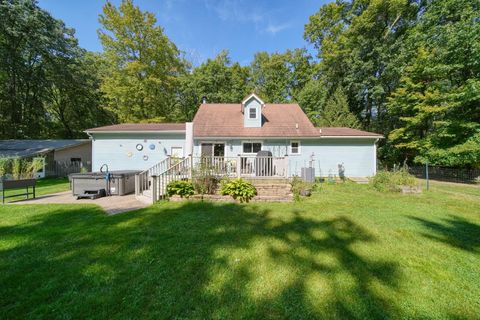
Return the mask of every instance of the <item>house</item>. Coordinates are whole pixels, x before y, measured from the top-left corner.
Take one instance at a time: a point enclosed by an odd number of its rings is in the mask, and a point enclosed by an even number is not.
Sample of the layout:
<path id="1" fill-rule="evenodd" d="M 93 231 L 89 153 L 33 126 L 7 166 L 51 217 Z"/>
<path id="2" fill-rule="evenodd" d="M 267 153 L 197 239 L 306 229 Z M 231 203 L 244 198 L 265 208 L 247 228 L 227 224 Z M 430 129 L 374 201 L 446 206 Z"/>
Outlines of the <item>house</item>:
<path id="1" fill-rule="evenodd" d="M 0 140 L 0 158 L 34 158 L 41 157 L 45 159 L 45 164 L 43 170 L 37 175 L 40 177 L 58 175 L 60 169 L 77 168 L 84 167 L 91 171 L 92 147 L 91 140 L 87 139 L 73 139 L 69 140 Z M 64 172 L 68 174 L 69 172 Z"/>
<path id="2" fill-rule="evenodd" d="M 94 171 L 98 171 L 103 164 L 107 164 L 110 170 L 146 170 L 150 168 L 150 173 L 161 174 L 160 164 L 170 158 L 191 158 L 190 164 L 211 159 L 210 164 L 220 167 L 227 174 L 239 176 L 273 176 L 290 177 L 301 174 L 302 168 L 310 167 L 315 169 L 315 176 L 339 176 L 339 167 L 347 177 L 366 177 L 375 175 L 377 166 L 376 143 L 382 136 L 378 134 L 347 128 L 316 128 L 297 104 L 265 104 L 256 94 L 251 94 L 243 102 L 236 104 L 228 104 L 202 103 L 192 122 L 183 123 L 121 124 L 101 127 L 85 130 L 92 140 L 92 165 Z"/>

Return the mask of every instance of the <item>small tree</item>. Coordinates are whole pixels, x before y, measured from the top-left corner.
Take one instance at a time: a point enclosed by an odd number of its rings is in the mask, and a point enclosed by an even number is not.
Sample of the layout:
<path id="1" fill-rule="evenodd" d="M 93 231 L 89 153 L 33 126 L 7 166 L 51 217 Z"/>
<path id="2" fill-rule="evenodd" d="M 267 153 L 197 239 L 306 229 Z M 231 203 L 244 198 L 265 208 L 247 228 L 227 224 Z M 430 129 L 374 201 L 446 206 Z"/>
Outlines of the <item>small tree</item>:
<path id="1" fill-rule="evenodd" d="M 342 88 L 338 87 L 334 92 L 327 100 L 325 104 L 323 109 L 320 114 L 320 118 L 318 121 L 318 125 L 324 127 L 340 127 L 359 128 L 360 124 L 358 120 L 354 114 L 350 112 L 347 97 Z"/>

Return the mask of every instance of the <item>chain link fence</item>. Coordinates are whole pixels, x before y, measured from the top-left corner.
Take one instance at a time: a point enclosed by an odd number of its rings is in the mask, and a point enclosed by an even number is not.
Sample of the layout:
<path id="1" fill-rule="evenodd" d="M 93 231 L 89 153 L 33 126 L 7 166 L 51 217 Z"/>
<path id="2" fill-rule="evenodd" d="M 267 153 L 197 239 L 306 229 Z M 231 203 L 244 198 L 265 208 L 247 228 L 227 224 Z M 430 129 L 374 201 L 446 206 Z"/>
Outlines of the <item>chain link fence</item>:
<path id="1" fill-rule="evenodd" d="M 448 182 L 463 183 L 471 184 L 480 183 L 480 169 L 454 168 L 448 167 L 428 166 L 428 178 L 431 180 L 435 180 Z M 423 166 L 416 166 L 408 167 L 409 172 L 416 177 L 422 179 L 427 179 L 427 166 L 425 165 Z"/>

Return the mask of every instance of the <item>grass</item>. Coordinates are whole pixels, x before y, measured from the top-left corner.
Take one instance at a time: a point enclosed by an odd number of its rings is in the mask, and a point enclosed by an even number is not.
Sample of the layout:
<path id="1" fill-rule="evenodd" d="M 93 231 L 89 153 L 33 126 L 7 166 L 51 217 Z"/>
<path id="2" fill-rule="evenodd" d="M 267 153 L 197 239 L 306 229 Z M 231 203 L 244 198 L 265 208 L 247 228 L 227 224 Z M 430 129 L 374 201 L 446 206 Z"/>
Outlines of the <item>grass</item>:
<path id="1" fill-rule="evenodd" d="M 40 196 L 55 193 L 69 190 L 70 186 L 68 178 L 46 178 L 37 180 L 36 185 L 36 196 Z M 20 189 L 8 190 L 5 191 L 5 195 L 12 195 L 22 193 L 26 191 L 25 187 Z M 25 199 L 25 196 L 20 196 L 18 197 L 14 197 L 5 199 L 6 203 L 7 202 L 18 200 Z"/>
<path id="2" fill-rule="evenodd" d="M 361 184 L 324 185 L 307 200 L 291 204 L 258 204 L 162 203 L 134 212 L 107 217 L 97 206 L 79 205 L 0 206 L 0 312 L 3 318 L 103 318 L 252 319 L 372 318 L 475 319 L 480 313 L 480 195 L 477 188 L 436 185 L 430 192 L 419 195 L 381 194 Z"/>

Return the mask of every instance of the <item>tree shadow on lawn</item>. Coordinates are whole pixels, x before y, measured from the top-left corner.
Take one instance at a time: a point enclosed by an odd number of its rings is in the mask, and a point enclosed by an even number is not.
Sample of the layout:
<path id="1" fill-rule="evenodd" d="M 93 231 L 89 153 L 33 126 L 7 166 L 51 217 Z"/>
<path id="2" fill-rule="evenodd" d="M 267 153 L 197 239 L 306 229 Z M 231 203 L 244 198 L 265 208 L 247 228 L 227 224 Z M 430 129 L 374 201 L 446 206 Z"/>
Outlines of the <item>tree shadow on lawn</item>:
<path id="1" fill-rule="evenodd" d="M 354 246 L 375 242 L 373 235 L 346 217 L 340 216 L 329 220 L 307 215 L 291 207 L 282 207 L 282 214 L 250 205 L 198 203 L 186 203 L 172 207 L 156 206 L 140 211 L 109 217 L 96 208 L 59 209 L 31 218 L 30 223 L 0 228 L 0 237 L 7 245 L 0 249 L 0 311 L 8 317 L 115 318 L 323 318 L 387 318 L 398 314 L 395 303 L 395 297 L 379 294 L 378 285 L 392 291 L 398 287 L 399 273 L 393 262 L 374 261 L 355 252 Z"/>
<path id="2" fill-rule="evenodd" d="M 424 237 L 447 244 L 453 247 L 462 249 L 471 252 L 479 252 L 480 244 L 480 226 L 469 221 L 461 217 L 450 215 L 450 217 L 442 220 L 443 223 L 440 223 L 413 216 L 409 216 L 410 219 L 420 222 L 425 227 L 432 232 L 428 233 L 425 232 L 421 233 Z"/>

